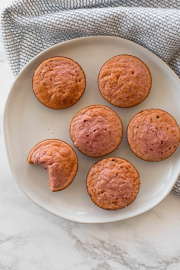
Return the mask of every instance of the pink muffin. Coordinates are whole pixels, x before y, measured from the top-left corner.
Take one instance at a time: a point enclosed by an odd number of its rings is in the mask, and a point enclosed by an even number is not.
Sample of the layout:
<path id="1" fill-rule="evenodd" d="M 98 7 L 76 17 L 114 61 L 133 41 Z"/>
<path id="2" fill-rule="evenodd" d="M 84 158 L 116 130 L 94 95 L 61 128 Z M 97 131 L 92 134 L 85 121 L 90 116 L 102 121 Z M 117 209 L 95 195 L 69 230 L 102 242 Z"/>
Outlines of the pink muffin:
<path id="1" fill-rule="evenodd" d="M 65 57 L 59 56 L 55 56 L 57 57 L 52 57 L 45 60 L 38 66 L 34 73 L 32 83 L 34 93 L 37 99 L 44 105 L 52 109 L 57 109 L 55 110 L 64 109 L 74 105 L 82 96 L 85 90 L 86 84 L 86 80 L 84 72 L 80 65 L 71 59 Z"/>
<path id="2" fill-rule="evenodd" d="M 69 145 L 63 141 L 56 139 L 49 139 L 42 141 L 33 147 L 28 156 L 27 161 L 28 164 L 39 164 L 43 166 L 48 171 L 49 175 L 49 186 L 52 192 L 58 191 L 63 189 L 70 185 L 74 178 L 76 174 L 78 167 L 78 162 L 76 154 L 70 145 Z"/>
<path id="3" fill-rule="evenodd" d="M 75 147 L 81 152 L 86 155 L 93 157 L 101 157 L 106 155 L 110 153 L 116 149 L 119 145 L 121 141 L 123 133 L 123 128 L 121 120 L 117 114 L 109 108 L 105 106 L 101 105 L 93 105 L 85 108 L 80 111 L 76 114 L 72 120 L 70 127 L 70 135 Z"/>
<path id="4" fill-rule="evenodd" d="M 123 208 L 131 204 L 136 198 L 139 191 L 140 181 L 138 172 L 134 166 L 126 160 L 116 157 L 111 157 L 99 161 L 91 168 L 88 174 L 87 179 L 87 190 L 92 200 L 95 204 L 101 208 L 108 210 L 115 210 Z"/>
<path id="5" fill-rule="evenodd" d="M 137 114 L 133 117 L 129 123 L 127 130 L 127 136 L 129 145 L 131 149 L 134 153 L 136 155 L 140 158 L 147 161 L 160 161 L 165 159 L 172 155 L 178 147 L 180 138 L 180 131 L 176 121 L 170 114 L 162 110 L 158 109 L 148 109 L 143 111 L 142 111 Z"/>
<path id="6" fill-rule="evenodd" d="M 141 60 L 134 56 L 130 55 L 117 55 L 106 62 L 102 67 L 99 73 L 98 80 L 98 86 L 101 94 L 104 99 L 109 102 L 114 106 L 127 108 L 135 106 L 144 101 L 148 96 L 150 92 L 151 88 L 151 81 L 152 81 L 150 72 L 147 66 Z"/>

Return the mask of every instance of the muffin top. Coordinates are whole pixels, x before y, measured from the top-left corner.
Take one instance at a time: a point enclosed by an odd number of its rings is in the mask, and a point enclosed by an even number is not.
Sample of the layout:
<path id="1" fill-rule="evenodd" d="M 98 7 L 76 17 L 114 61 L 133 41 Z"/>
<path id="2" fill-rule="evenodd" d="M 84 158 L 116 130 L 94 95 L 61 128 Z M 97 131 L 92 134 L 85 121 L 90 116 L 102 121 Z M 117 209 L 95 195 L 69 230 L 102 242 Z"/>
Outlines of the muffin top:
<path id="1" fill-rule="evenodd" d="M 95 157 L 100 157 L 108 154 L 115 150 L 119 145 L 121 141 L 123 132 L 123 128 L 122 123 L 118 115 L 108 107 L 101 105 L 93 105 L 85 108 L 80 111 L 76 114 L 72 120 L 70 127 L 70 135 L 75 147 L 84 154 L 88 156 Z"/>
<path id="2" fill-rule="evenodd" d="M 104 209 L 109 210 L 114 210 L 123 208 L 131 204 L 136 198 L 139 191 L 140 181 L 138 172 L 133 165 L 126 160 L 116 157 L 111 157 L 99 161 L 91 168 L 88 174 L 87 179 L 87 190 L 93 202 L 98 206 Z"/>
<path id="3" fill-rule="evenodd" d="M 59 56 L 57 57 L 53 57 L 46 60 L 41 63 L 37 68 L 34 73 L 33 78 L 33 90 L 35 95 L 40 102 L 46 106 L 53 109 L 62 109 L 67 108 L 73 105 L 80 99 L 84 92 L 86 84 L 86 81 L 84 73 L 81 67 L 74 61 L 68 58 Z"/>
<path id="4" fill-rule="evenodd" d="M 71 146 L 63 141 L 56 139 L 47 139 L 37 144 L 33 148 L 29 153 L 27 160 L 27 164 L 39 164 L 48 170 L 49 176 L 49 186 L 51 189 L 51 191 L 56 191 L 61 190 L 67 187 L 73 180 L 76 174 L 78 166 L 77 156 Z"/>
<path id="5" fill-rule="evenodd" d="M 175 119 L 168 113 L 162 110 L 158 109 L 149 109 L 140 112 L 133 117 L 129 123 L 127 131 L 128 142 L 131 149 L 138 157 L 144 160 L 149 161 L 158 161 L 163 160 L 167 158 L 172 155 L 178 146 L 180 137 L 180 133 L 179 128 Z"/>
<path id="6" fill-rule="evenodd" d="M 142 102 L 148 95 L 150 91 L 151 87 L 151 75 L 149 70 L 147 66 L 139 59 L 133 56 L 129 55 L 119 55 L 112 58 L 105 63 L 101 69 L 99 73 L 98 81 L 98 85 L 101 95 L 109 102 L 113 105 L 119 107 L 132 107 Z"/>

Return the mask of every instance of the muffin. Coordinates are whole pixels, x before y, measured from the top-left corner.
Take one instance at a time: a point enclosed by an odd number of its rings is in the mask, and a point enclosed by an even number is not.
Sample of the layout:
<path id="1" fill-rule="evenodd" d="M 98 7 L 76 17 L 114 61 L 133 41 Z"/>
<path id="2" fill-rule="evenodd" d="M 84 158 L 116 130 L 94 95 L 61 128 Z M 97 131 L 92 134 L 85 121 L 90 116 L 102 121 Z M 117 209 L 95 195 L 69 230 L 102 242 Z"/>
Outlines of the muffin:
<path id="1" fill-rule="evenodd" d="M 130 163 L 128 161 L 118 157 L 111 157 L 109 158 L 103 159 L 97 162 L 90 170 L 87 176 L 87 190 L 92 200 L 95 204 L 101 208 L 108 210 L 115 210 L 123 208 L 131 204 L 136 198 L 139 191 L 140 183 L 139 174 L 135 167 Z"/>
<path id="2" fill-rule="evenodd" d="M 116 149 L 119 145 L 122 139 L 123 132 L 123 128 L 121 120 L 117 114 L 109 108 L 105 106 L 101 105 L 93 105 L 85 108 L 80 111 L 76 114 L 72 120 L 70 127 L 70 135 L 74 145 L 79 151 L 88 156 L 95 157 L 101 157 L 106 155 L 110 153 Z"/>
<path id="3" fill-rule="evenodd" d="M 41 63 L 34 72 L 32 84 L 33 84 L 33 90 L 35 95 L 40 102 L 46 106 L 53 109 L 62 109 L 67 108 L 75 104 L 82 96 L 85 90 L 86 82 L 85 75 L 81 67 L 74 61 L 70 59 L 65 57 L 57 56 L 58 57 L 53 57 L 46 60 Z"/>
<path id="4" fill-rule="evenodd" d="M 61 190 L 65 188 L 70 185 L 74 178 L 76 174 L 78 167 L 78 162 L 77 157 L 73 149 L 68 144 L 63 141 L 56 139 L 49 139 L 42 141 L 33 147 L 29 154 L 27 158 L 27 164 L 41 164 L 44 168 L 48 170 L 49 176 L 49 180 L 48 184 L 52 192 Z"/>
<path id="5" fill-rule="evenodd" d="M 174 153 L 178 146 L 180 138 L 180 131 L 176 121 L 170 114 L 162 110 L 158 109 L 148 109 L 143 111 L 142 111 L 137 114 L 133 117 L 129 123 L 127 130 L 127 137 L 129 145 L 131 149 L 134 153 L 136 155 L 140 158 L 147 161 L 160 161 L 166 159 Z"/>
<path id="6" fill-rule="evenodd" d="M 151 75 L 149 70 L 147 66 L 139 59 L 133 56 L 129 55 L 119 55 L 112 58 L 105 63 L 102 67 L 99 73 L 98 80 L 98 86 L 101 94 L 104 99 L 113 105 L 119 107 L 126 107 L 124 108 L 132 107 L 137 105 L 146 99 L 149 94 L 151 87 Z"/>

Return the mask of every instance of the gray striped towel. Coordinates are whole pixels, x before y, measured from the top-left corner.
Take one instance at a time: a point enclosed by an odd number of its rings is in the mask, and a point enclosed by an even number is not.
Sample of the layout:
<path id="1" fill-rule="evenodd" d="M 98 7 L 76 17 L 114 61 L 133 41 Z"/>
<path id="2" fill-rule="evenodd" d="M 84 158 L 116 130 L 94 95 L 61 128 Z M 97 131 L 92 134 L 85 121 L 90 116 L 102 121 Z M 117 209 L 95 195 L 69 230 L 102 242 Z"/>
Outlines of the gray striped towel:
<path id="1" fill-rule="evenodd" d="M 121 37 L 135 42 L 145 47 L 153 52 L 162 59 L 180 76 L 180 1 L 174 0 L 165 0 L 161 1 L 153 0 L 20 0 L 12 1 L 3 11 L 1 17 L 1 25 L 2 37 L 8 61 L 14 75 L 17 75 L 29 60 L 45 49 L 55 44 L 63 41 L 85 36 L 107 35 Z M 180 196 L 180 177 L 172 190 Z"/>

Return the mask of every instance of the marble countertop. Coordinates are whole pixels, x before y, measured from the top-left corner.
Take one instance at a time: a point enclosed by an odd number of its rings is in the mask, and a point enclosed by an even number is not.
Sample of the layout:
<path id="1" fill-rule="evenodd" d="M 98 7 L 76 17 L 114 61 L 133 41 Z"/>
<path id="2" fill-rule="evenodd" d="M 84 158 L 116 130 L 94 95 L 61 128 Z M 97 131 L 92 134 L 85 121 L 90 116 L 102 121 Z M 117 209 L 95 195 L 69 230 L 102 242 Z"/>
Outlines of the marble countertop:
<path id="1" fill-rule="evenodd" d="M 112 269 L 129 270 L 142 270 L 146 269 L 153 270 L 157 269 L 162 270 L 180 270 L 180 197 L 171 193 L 157 206 L 146 213 L 136 217 L 123 221 L 105 224 L 80 224 L 67 221 L 52 215 L 44 210 L 40 208 L 27 198 L 18 187 L 11 173 L 7 158 L 3 133 L 3 113 L 7 97 L 14 79 L 9 67 L 3 51 L 3 47 L 0 40 L 0 83 L 1 87 L 0 94 L 0 160 L 1 167 L 0 174 L 0 269 L 5 270 L 47 270 L 90 270 L 108 270 Z M 3 0 L 0 4 L 0 12 L 7 1 Z"/>

